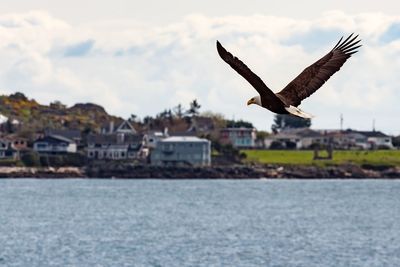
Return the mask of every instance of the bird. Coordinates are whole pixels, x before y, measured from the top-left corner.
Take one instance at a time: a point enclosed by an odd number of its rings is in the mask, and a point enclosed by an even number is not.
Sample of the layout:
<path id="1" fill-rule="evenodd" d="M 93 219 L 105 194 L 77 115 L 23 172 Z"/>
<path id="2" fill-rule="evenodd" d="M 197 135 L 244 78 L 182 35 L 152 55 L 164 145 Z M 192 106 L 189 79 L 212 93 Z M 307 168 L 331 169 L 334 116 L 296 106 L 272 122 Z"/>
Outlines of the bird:
<path id="1" fill-rule="evenodd" d="M 354 36 L 353 32 L 344 41 L 342 36 L 335 46 L 324 56 L 311 65 L 304 69 L 300 74 L 278 93 L 274 93 L 263 81 L 259 76 L 258 76 L 238 58 L 233 55 L 224 48 L 218 40 L 216 44 L 218 53 L 220 57 L 238 73 L 243 77 L 255 88 L 259 95 L 253 97 L 247 101 L 247 105 L 256 104 L 273 112 L 279 114 L 287 114 L 307 119 L 313 118 L 314 116 L 305 112 L 298 107 L 302 101 L 318 90 L 333 74 L 337 72 L 350 57 L 358 51 L 357 49 L 362 46 L 360 43 L 361 39 L 357 39 L 359 35 Z"/>

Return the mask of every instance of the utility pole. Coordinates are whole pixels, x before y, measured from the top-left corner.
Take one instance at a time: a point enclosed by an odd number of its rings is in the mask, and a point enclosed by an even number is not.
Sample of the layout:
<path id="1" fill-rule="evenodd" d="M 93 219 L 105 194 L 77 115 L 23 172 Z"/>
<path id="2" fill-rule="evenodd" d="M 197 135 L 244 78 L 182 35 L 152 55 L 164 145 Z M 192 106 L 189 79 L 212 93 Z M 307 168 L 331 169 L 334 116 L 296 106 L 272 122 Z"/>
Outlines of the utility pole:
<path id="1" fill-rule="evenodd" d="M 343 115 L 341 112 L 340 117 L 340 131 L 343 131 L 343 124 L 344 118 L 343 120 Z"/>

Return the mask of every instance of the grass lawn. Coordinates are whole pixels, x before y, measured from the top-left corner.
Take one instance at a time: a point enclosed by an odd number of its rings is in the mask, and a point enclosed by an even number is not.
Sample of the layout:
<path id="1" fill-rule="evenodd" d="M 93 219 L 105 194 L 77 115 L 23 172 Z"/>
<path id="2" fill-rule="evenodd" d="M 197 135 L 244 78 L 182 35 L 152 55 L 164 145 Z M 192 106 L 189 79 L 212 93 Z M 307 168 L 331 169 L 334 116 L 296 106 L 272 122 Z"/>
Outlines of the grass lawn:
<path id="1" fill-rule="evenodd" d="M 395 166 L 400 166 L 400 150 L 387 150 L 365 151 L 333 151 L 333 160 L 313 160 L 313 151 L 309 150 L 298 150 L 300 151 L 292 150 L 242 150 L 246 155 L 247 157 L 245 161 L 248 162 L 269 163 L 274 164 L 291 164 L 310 165 L 314 164 L 319 165 L 333 165 L 338 164 L 351 163 L 360 165 L 365 164 Z"/>

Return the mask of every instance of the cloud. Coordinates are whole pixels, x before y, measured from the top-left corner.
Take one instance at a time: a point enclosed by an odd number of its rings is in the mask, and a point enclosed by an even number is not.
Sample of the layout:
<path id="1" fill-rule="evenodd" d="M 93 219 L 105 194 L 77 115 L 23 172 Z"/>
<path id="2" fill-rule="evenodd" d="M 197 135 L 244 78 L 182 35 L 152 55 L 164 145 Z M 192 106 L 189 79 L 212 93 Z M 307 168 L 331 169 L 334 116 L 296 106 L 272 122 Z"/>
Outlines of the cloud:
<path id="1" fill-rule="evenodd" d="M 338 114 L 343 113 L 349 126 L 353 125 L 362 129 L 371 129 L 370 122 L 374 117 L 381 128 L 391 133 L 400 133 L 400 125 L 387 117 L 394 118 L 400 111 L 397 103 L 400 98 L 398 71 L 400 67 L 399 17 L 376 13 L 350 15 L 339 11 L 331 11 L 313 19 L 306 20 L 262 15 L 242 16 L 209 17 L 197 14 L 190 15 L 178 22 L 161 26 L 147 26 L 133 20 L 100 21 L 81 25 L 71 25 L 44 12 L 32 12 L 0 16 L 0 33 L 4 40 L 0 46 L 1 67 L 0 86 L 8 93 L 19 89 L 45 103 L 57 99 L 69 104 L 92 101 L 102 105 L 110 112 L 126 117 L 133 113 L 143 117 L 180 104 L 187 106 L 193 98 L 198 98 L 203 110 L 211 110 L 232 117 L 253 121 L 260 129 L 269 129 L 274 115 L 258 107 L 246 107 L 246 100 L 257 93 L 252 87 L 217 56 L 214 42 L 219 39 L 226 48 L 241 59 L 275 91 L 280 90 L 303 70 L 330 50 L 341 36 L 354 32 L 359 33 L 364 46 L 316 94 L 303 102 L 302 109 L 317 116 L 313 123 L 317 128 L 337 128 Z"/>

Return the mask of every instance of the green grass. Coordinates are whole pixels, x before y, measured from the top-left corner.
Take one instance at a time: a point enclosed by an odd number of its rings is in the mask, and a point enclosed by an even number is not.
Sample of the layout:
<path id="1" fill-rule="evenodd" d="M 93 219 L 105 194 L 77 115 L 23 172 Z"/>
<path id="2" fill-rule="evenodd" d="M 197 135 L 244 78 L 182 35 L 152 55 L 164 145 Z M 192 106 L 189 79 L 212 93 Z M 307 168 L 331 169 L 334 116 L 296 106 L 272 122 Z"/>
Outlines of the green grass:
<path id="1" fill-rule="evenodd" d="M 333 165 L 351 163 L 359 165 L 366 164 L 375 165 L 396 166 L 400 166 L 400 150 L 387 150 L 365 151 L 334 151 L 332 160 L 313 160 L 313 151 L 309 150 L 294 151 L 288 150 L 242 150 L 247 155 L 245 162 L 252 162 L 276 164 L 291 165 Z"/>

